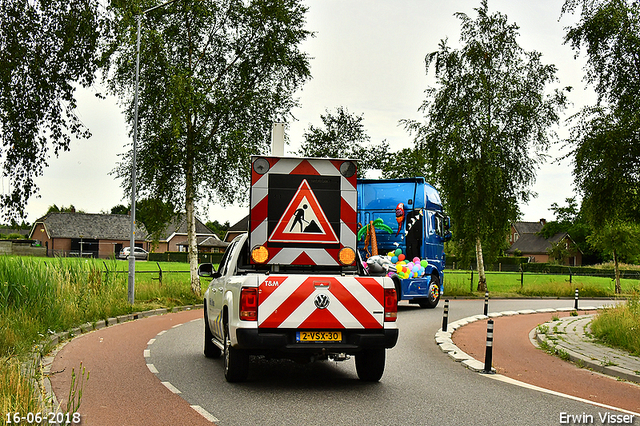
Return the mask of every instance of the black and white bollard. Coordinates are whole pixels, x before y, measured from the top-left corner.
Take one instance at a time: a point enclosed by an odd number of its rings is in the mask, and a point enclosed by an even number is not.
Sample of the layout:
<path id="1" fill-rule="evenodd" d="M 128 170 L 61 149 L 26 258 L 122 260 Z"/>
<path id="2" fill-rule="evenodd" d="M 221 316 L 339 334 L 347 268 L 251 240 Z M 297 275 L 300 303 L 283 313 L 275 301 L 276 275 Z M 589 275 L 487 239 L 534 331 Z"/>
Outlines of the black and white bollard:
<path id="1" fill-rule="evenodd" d="M 577 310 L 578 310 L 579 291 L 577 288 L 576 288 L 575 292 L 575 296 L 574 309 Z"/>
<path id="2" fill-rule="evenodd" d="M 442 326 L 442 331 L 445 332 L 447 331 L 448 319 L 449 300 L 447 298 L 445 301 L 444 308 Z"/>
<path id="3" fill-rule="evenodd" d="M 487 316 L 488 314 L 488 302 L 489 294 L 487 290 L 485 293 L 484 310 L 484 315 Z"/>
<path id="4" fill-rule="evenodd" d="M 485 355 L 485 363 L 483 373 L 488 373 L 488 374 L 492 373 L 492 358 L 493 336 L 493 327 L 494 325 L 493 320 L 489 320 L 487 324 L 486 350 Z"/>

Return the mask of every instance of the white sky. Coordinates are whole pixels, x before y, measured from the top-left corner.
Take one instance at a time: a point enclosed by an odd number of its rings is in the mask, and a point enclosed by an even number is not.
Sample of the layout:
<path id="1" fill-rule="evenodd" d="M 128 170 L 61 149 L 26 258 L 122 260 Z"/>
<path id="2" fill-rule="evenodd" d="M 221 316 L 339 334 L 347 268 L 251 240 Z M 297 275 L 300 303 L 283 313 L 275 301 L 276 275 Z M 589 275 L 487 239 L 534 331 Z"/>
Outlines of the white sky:
<path id="1" fill-rule="evenodd" d="M 422 116 L 417 110 L 424 99 L 424 91 L 433 81 L 433 74 L 425 75 L 424 55 L 436 50 L 441 39 L 448 38 L 450 45 L 458 47 L 460 21 L 452 15 L 460 11 L 475 19 L 480 0 L 441 1 L 437 0 L 305 0 L 308 7 L 307 28 L 317 34 L 301 46 L 311 57 L 312 78 L 299 93 L 301 107 L 294 111 L 297 121 L 286 130 L 292 144 L 285 149 L 286 154 L 297 150 L 303 132 L 310 124 L 321 125 L 320 116 L 325 110 L 343 106 L 353 113 L 364 115 L 364 126 L 374 144 L 387 139 L 393 151 L 412 146 L 411 136 L 397 124 L 403 118 L 420 120 Z M 94 97 L 95 89 L 79 92 L 79 116 L 94 134 L 90 140 L 72 141 L 70 152 L 61 153 L 59 158 L 51 158 L 43 177 L 37 179 L 41 197 L 32 199 L 27 206 L 28 218 L 31 222 L 44 214 L 50 205 L 67 206 L 72 205 L 89 213 L 108 211 L 117 204 L 128 204 L 120 185 L 109 173 L 119 160 L 118 154 L 130 148 L 126 123 L 114 99 L 101 100 Z M 529 2 L 502 0 L 489 0 L 489 13 L 499 11 L 507 15 L 510 23 L 516 22 L 520 27 L 519 43 L 526 50 L 536 50 L 543 53 L 542 62 L 557 65 L 559 86 L 573 86 L 569 99 L 574 105 L 564 116 L 569 117 L 582 106 L 596 101 L 593 93 L 582 81 L 582 60 L 575 60 L 571 48 L 562 44 L 565 27 L 575 21 L 576 17 L 566 16 L 559 20 L 563 0 L 540 0 Z M 565 198 L 574 196 L 570 163 L 566 160 L 560 164 L 548 163 L 539 170 L 534 190 L 540 196 L 522 207 L 524 221 L 536 221 L 541 218 L 553 219 L 553 214 L 548 209 L 554 201 L 563 206 Z M 247 206 L 209 206 L 200 209 L 199 219 L 234 223 L 249 212 Z M 569 136 L 564 122 L 558 130 L 561 137 Z M 6 191 L 8 183 L 5 179 L 0 190 Z M 550 154 L 557 156 L 557 149 Z"/>

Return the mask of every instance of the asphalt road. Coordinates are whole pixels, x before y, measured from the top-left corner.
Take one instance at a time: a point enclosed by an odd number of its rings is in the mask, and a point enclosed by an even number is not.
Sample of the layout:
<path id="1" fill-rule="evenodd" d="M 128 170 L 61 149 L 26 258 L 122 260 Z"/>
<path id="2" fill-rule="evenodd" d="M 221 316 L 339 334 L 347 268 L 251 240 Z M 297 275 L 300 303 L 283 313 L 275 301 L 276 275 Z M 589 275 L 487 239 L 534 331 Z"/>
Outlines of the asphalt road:
<path id="1" fill-rule="evenodd" d="M 571 415 L 591 415 L 597 424 L 601 424 L 598 415 L 609 411 L 591 405 L 497 381 L 488 376 L 472 372 L 449 358 L 434 342 L 434 334 L 441 327 L 443 302 L 435 310 L 424 310 L 410 305 L 400 306 L 398 318 L 400 337 L 396 347 L 387 351 L 386 370 L 380 383 L 363 383 L 358 380 L 353 359 L 342 362 L 320 362 L 309 364 L 297 364 L 287 361 L 260 361 L 251 363 L 248 382 L 240 384 L 229 384 L 224 380 L 221 359 L 207 359 L 202 355 L 203 335 L 203 320 L 194 320 L 160 334 L 148 347 L 147 362 L 153 364 L 161 381 L 170 383 L 190 405 L 201 407 L 215 417 L 218 425 L 421 425 L 560 425 L 562 412 Z M 505 300 L 490 302 L 490 312 L 572 306 L 572 300 Z M 450 321 L 482 313 L 484 300 L 452 300 L 450 304 Z M 583 300 L 583 304 L 602 304 Z"/>

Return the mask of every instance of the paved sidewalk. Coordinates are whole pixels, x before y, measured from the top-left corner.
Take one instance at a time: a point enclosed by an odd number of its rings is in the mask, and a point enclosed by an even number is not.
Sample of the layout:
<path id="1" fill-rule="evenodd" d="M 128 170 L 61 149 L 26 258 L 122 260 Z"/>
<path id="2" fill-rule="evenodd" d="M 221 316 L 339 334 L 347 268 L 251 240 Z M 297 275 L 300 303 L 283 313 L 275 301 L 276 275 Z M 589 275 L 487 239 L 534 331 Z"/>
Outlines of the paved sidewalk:
<path id="1" fill-rule="evenodd" d="M 595 315 L 583 315 L 575 317 L 568 317 L 542 324 L 531 332 L 540 344 L 554 347 L 562 357 L 567 357 L 580 366 L 612 376 L 633 382 L 640 383 L 640 357 L 631 355 L 627 352 L 609 347 L 595 342 L 590 336 L 590 324 Z"/>

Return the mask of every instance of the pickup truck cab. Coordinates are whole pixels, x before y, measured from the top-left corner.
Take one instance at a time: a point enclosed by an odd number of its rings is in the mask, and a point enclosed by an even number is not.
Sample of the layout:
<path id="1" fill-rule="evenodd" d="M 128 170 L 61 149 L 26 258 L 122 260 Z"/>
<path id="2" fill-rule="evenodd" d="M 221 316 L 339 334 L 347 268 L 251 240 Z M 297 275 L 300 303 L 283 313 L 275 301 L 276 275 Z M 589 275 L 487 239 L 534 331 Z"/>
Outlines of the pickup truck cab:
<path id="1" fill-rule="evenodd" d="M 250 232 L 237 236 L 227 248 L 216 272 L 210 264 L 200 265 L 199 275 L 212 278 L 204 297 L 204 354 L 208 357 L 224 356 L 224 373 L 228 382 L 245 381 L 251 355 L 302 361 L 331 360 L 340 361 L 355 355 L 356 372 L 361 380 L 378 381 L 383 374 L 385 365 L 385 349 L 394 347 L 398 339 L 396 290 L 392 278 L 367 276 L 356 251 L 355 230 L 355 163 L 345 160 L 254 157 L 253 164 L 250 223 Z"/>

